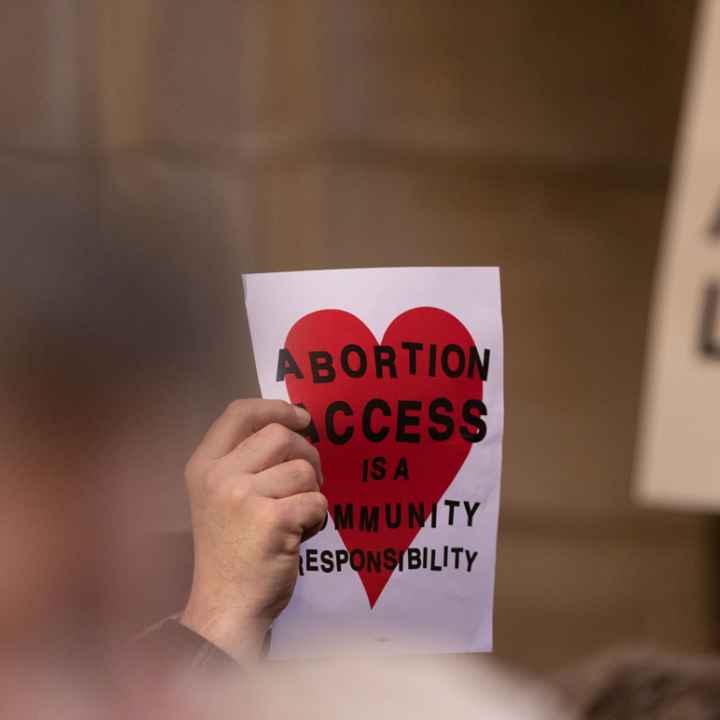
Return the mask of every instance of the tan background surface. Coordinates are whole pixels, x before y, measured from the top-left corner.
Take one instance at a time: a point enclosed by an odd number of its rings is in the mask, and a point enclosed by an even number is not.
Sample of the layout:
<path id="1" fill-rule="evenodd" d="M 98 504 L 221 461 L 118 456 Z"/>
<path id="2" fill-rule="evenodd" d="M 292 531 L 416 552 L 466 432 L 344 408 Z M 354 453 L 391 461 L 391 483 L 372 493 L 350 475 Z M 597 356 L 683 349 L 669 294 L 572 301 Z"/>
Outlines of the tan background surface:
<path id="1" fill-rule="evenodd" d="M 695 3 L 652 0 L 633 2 L 458 2 L 357 0 L 260 1 L 120 0 L 116 2 L 13 0 L 3 6 L 14 22 L 0 22 L 0 83 L 9 112 L 0 113 L 0 194 L 13 200 L 2 209 L 4 227 L 45 236 L 80 224 L 133 230 L 127 237 L 168 236 L 178 248 L 219 243 L 235 252 L 239 272 L 323 267 L 452 264 L 502 266 L 507 363 L 505 463 L 497 580 L 496 644 L 498 656 L 546 670 L 617 641 L 643 640 L 689 649 L 706 648 L 713 641 L 710 529 L 701 518 L 637 510 L 629 501 L 649 302 Z M 144 480 L 146 516 L 159 512 L 164 527 L 181 527 L 187 521 L 179 474 L 193 440 L 230 395 L 257 393 L 242 317 L 236 319 L 238 330 L 207 351 L 226 360 L 178 400 L 185 413 L 173 428 L 179 453 Z"/>

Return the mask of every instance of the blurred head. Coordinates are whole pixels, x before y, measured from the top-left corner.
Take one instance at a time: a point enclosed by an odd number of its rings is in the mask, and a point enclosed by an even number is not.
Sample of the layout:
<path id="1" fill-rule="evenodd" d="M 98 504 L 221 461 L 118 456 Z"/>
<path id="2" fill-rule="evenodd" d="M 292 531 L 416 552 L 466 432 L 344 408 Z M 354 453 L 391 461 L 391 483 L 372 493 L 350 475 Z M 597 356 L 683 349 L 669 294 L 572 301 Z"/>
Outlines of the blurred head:
<path id="1" fill-rule="evenodd" d="M 582 716 L 588 720 L 714 720 L 720 716 L 720 658 L 697 656 L 699 657 L 676 656 L 641 650 L 613 652 L 590 660 L 560 676 L 560 684 L 582 709 Z"/>
<path id="2" fill-rule="evenodd" d="M 368 720 L 396 720 L 401 717 L 416 720 L 570 720 L 575 717 L 567 705 L 553 689 L 536 679 L 510 670 L 496 663 L 490 656 L 466 656 L 405 657 L 362 659 L 337 658 L 331 661 L 313 661 L 271 664 L 242 687 L 235 698 L 226 695 L 219 716 L 234 717 L 233 708 L 242 707 L 244 716 L 262 719 L 292 717 L 298 720 Z"/>
<path id="3" fill-rule="evenodd" d="M 121 549 L 124 535 L 139 521 L 148 502 L 142 491 L 152 487 L 153 458 L 163 457 L 163 445 L 172 442 L 174 426 L 157 431 L 171 416 L 178 390 L 203 367 L 212 373 L 208 339 L 223 325 L 222 281 L 199 272 L 218 251 L 210 246 L 193 248 L 207 261 L 194 264 L 191 249 L 173 252 L 169 246 L 128 236 L 116 239 L 81 231 L 76 235 L 60 233 L 52 242 L 23 235 L 5 244 L 4 276 L 0 285 L 0 305 L 5 316 L 2 325 L 0 432 L 0 574 L 4 588 L 0 604 L 0 636 L 11 645 L 92 627 L 107 608 L 108 586 L 113 587 L 113 603 L 117 608 L 141 596 L 131 582 L 117 583 L 114 576 L 124 568 Z M 145 452 L 142 442 L 153 445 L 152 452 Z M 115 592 L 124 585 L 123 597 Z"/>

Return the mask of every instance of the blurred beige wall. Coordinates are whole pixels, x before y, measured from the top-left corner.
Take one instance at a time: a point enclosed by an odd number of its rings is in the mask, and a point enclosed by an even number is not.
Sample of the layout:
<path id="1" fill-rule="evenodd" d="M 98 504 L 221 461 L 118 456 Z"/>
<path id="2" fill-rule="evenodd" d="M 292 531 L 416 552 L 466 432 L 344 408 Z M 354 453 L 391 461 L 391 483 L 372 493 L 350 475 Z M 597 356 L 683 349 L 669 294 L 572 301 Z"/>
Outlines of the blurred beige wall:
<path id="1" fill-rule="evenodd" d="M 711 541 L 707 524 L 696 517 L 639 511 L 628 500 L 648 309 L 695 3 L 655 0 L 578 3 L 573 0 L 449 2 L 426 0 L 212 0 L 120 0 L 95 4 L 87 0 L 10 0 L 0 31 L 0 80 L 10 112 L 0 114 L 0 193 L 17 200 L 3 210 L 6 226 L 25 233 L 33 213 L 33 232 L 53 236 L 58 220 L 132 226 L 135 236 L 163 234 L 178 246 L 220 244 L 234 252 L 239 272 L 374 265 L 501 265 L 504 294 L 507 418 L 496 602 L 496 643 L 498 656 L 546 670 L 617 641 L 651 641 L 683 649 L 706 648 L 712 641 Z M 201 378 L 184 399 L 182 449 L 209 421 L 224 397 L 257 392 L 238 295 L 237 332 L 212 349 L 228 356 L 226 375 Z M 150 479 L 152 501 L 164 527 L 182 527 L 186 520 L 179 459 Z"/>

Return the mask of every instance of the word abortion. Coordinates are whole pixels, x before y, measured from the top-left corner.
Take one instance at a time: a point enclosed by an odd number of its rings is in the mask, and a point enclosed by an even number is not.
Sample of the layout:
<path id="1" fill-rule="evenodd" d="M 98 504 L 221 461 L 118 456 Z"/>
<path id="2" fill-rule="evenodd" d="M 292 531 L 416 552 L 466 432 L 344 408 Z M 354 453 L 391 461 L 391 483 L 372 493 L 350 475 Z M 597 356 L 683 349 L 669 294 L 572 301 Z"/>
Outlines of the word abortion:
<path id="1" fill-rule="evenodd" d="M 379 379 L 387 378 L 398 379 L 398 365 L 412 376 L 420 374 L 433 378 L 441 374 L 449 378 L 477 377 L 483 381 L 487 380 L 490 361 L 490 349 L 485 349 L 481 358 L 477 347 L 471 346 L 467 350 L 456 344 L 449 344 L 441 348 L 434 344 L 425 345 L 419 342 L 404 341 L 400 343 L 400 353 L 391 345 L 377 345 L 368 350 L 357 344 L 349 344 L 343 347 L 337 357 L 324 350 L 308 351 L 305 370 L 287 348 L 279 349 L 276 380 L 281 383 L 289 374 L 303 380 L 309 369 L 314 384 L 334 382 L 339 371 L 350 378 L 360 378 L 370 374 Z"/>

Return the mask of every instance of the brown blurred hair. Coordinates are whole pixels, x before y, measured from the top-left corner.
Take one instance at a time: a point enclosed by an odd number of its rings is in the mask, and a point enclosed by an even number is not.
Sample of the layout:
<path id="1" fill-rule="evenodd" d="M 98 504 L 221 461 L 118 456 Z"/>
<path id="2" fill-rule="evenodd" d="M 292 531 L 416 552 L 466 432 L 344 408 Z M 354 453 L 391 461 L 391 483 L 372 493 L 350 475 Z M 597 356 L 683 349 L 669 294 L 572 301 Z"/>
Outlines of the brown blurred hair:
<path id="1" fill-rule="evenodd" d="M 581 708 L 582 716 L 588 720 L 720 720 L 720 658 L 709 656 L 684 656 L 664 654 L 648 650 L 622 650 L 593 658 L 574 669 L 562 673 L 558 680 L 561 686 Z"/>

